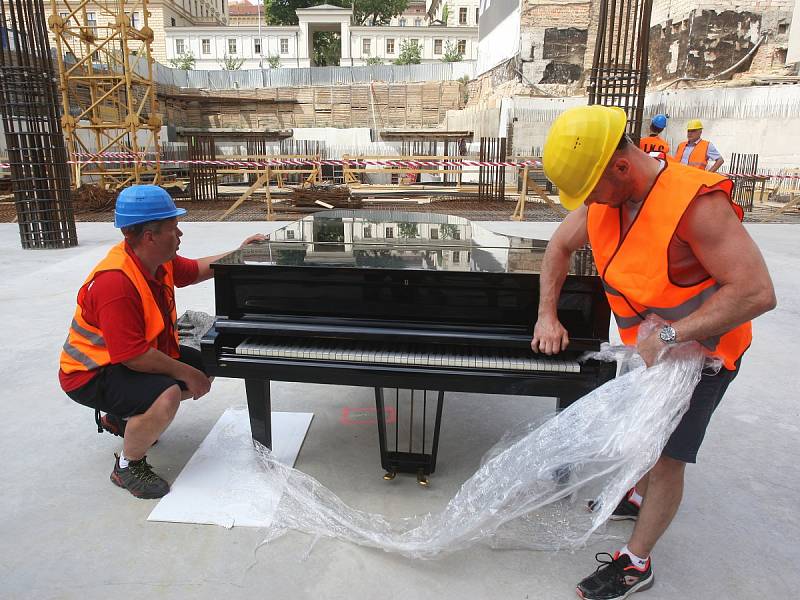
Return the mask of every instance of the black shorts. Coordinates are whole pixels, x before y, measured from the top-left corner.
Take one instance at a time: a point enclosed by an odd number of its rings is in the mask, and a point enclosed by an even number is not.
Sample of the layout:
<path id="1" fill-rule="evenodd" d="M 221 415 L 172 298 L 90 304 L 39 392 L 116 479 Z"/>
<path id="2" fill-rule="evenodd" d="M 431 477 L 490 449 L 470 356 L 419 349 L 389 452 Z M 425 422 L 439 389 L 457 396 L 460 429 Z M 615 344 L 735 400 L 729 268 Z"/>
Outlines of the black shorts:
<path id="1" fill-rule="evenodd" d="M 139 372 L 132 370 L 121 364 L 112 364 L 102 368 L 94 378 L 83 386 L 67 393 L 71 399 L 85 406 L 125 418 L 144 413 L 165 390 L 176 384 L 183 390 L 187 389 L 185 383 L 165 375 Z M 200 351 L 186 346 L 180 346 L 180 361 L 205 372 L 202 364 Z"/>
<path id="2" fill-rule="evenodd" d="M 741 358 L 735 362 L 735 370 L 730 370 L 723 368 L 715 375 L 703 374 L 700 381 L 696 387 L 690 402 L 690 406 L 665 446 L 663 454 L 671 458 L 687 463 L 695 463 L 698 451 L 701 445 L 712 414 L 719 404 L 729 385 L 738 374 Z"/>

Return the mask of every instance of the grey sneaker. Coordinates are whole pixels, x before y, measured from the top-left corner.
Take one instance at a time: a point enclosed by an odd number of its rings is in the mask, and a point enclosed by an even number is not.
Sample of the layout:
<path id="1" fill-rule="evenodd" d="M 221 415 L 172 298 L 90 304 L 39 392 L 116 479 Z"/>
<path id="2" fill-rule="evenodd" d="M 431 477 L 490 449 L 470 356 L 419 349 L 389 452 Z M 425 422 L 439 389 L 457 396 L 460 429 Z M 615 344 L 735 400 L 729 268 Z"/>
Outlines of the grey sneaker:
<path id="1" fill-rule="evenodd" d="M 116 461 L 110 479 L 114 484 L 127 490 L 136 497 L 146 499 L 157 499 L 162 497 L 170 491 L 170 487 L 168 483 L 154 472 L 144 457 L 137 461 L 129 461 L 128 467 L 122 469 L 119 464 L 119 456 L 115 453 Z"/>

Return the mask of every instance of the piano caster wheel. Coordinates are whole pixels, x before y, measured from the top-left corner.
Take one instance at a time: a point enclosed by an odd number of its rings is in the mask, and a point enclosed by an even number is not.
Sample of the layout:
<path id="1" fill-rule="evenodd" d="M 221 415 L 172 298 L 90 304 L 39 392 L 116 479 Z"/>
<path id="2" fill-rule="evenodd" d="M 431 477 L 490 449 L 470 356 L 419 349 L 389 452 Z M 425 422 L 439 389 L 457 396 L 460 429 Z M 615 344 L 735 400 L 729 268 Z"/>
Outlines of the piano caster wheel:
<path id="1" fill-rule="evenodd" d="M 387 481 L 390 481 L 396 478 L 396 472 L 387 472 L 383 475 L 383 479 Z"/>
<path id="2" fill-rule="evenodd" d="M 429 480 L 427 476 L 421 471 L 420 470 L 417 474 L 417 483 L 422 486 L 424 487 L 428 487 L 429 485 Z"/>

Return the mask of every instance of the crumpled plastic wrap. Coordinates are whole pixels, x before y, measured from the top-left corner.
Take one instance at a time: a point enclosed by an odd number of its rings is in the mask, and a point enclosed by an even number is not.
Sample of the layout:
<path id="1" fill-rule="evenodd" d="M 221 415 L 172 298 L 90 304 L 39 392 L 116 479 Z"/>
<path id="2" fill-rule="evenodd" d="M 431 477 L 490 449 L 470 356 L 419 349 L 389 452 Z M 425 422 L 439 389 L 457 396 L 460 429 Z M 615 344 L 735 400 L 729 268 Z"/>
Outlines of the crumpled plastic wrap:
<path id="1" fill-rule="evenodd" d="M 625 492 L 653 466 L 686 409 L 707 358 L 697 343 L 685 343 L 669 348 L 655 365 L 647 369 L 639 358 L 637 367 L 630 348 L 608 348 L 590 358 L 620 359 L 620 352 L 628 356 L 628 371 L 597 389 L 547 420 L 512 431 L 487 453 L 478 471 L 465 482 L 441 512 L 394 520 L 348 506 L 315 479 L 276 461 L 265 447 L 260 448 L 260 457 L 272 485 L 283 487 L 283 495 L 265 542 L 274 539 L 290 529 L 376 548 L 414 558 L 432 558 L 467 547 L 478 542 L 504 548 L 562 549 L 580 547 L 606 521 Z M 599 507 L 593 512 L 587 510 L 587 499 L 596 499 Z M 643 331 L 653 331 L 655 322 L 642 325 Z"/>
<path id="2" fill-rule="evenodd" d="M 198 311 L 187 310 L 176 320 L 176 330 L 178 334 L 180 344 L 199 350 L 200 350 L 200 341 L 214 323 L 215 317 L 204 312 Z"/>

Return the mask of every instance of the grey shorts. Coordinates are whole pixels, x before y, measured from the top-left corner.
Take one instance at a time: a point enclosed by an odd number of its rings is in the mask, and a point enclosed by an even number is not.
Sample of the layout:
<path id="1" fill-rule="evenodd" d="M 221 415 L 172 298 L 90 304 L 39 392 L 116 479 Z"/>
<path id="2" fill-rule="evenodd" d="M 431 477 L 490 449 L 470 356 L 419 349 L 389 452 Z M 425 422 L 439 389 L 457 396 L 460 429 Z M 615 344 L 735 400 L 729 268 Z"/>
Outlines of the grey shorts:
<path id="1" fill-rule="evenodd" d="M 715 375 L 703 374 L 697 386 L 691 399 L 689 408 L 668 441 L 662 453 L 671 458 L 687 463 L 695 463 L 698 451 L 703 441 L 711 416 L 719 404 L 729 385 L 737 375 L 741 361 L 741 357 L 735 363 L 735 370 L 730 370 L 723 368 Z"/>

